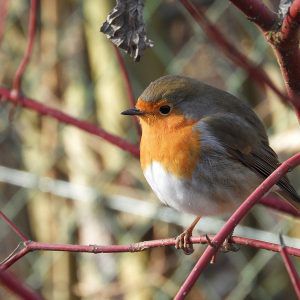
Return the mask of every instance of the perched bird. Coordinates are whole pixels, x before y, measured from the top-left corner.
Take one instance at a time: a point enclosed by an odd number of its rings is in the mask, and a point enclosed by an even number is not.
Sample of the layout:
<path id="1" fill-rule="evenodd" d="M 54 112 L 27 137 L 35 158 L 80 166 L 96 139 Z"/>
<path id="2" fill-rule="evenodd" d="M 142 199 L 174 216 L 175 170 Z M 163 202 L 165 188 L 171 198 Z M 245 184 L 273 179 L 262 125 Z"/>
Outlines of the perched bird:
<path id="1" fill-rule="evenodd" d="M 168 75 L 160 78 L 151 83 L 144 91 L 139 98 L 135 108 L 126 110 L 121 114 L 138 116 L 142 129 L 142 135 L 140 147 L 140 159 L 143 172 L 146 179 L 156 195 L 163 203 L 179 211 L 189 213 L 197 216 L 194 222 L 177 239 L 176 246 L 190 252 L 189 239 L 196 224 L 201 216 L 222 214 L 234 211 L 250 194 L 255 188 L 280 165 L 276 154 L 269 145 L 267 134 L 263 125 L 253 110 L 240 100 L 228 93 L 188 77 Z M 300 198 L 286 177 L 283 177 L 272 190 L 294 205 L 299 207 Z"/>

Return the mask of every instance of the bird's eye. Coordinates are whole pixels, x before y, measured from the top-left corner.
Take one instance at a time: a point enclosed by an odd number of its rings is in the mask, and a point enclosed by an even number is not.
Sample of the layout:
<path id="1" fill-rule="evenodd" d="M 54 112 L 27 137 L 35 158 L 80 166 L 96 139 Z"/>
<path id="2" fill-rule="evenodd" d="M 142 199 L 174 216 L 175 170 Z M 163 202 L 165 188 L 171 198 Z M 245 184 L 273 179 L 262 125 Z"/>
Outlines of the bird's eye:
<path id="1" fill-rule="evenodd" d="M 164 105 L 160 107 L 159 110 L 160 114 L 164 115 L 168 115 L 169 114 L 171 110 L 171 106 L 167 105 Z"/>

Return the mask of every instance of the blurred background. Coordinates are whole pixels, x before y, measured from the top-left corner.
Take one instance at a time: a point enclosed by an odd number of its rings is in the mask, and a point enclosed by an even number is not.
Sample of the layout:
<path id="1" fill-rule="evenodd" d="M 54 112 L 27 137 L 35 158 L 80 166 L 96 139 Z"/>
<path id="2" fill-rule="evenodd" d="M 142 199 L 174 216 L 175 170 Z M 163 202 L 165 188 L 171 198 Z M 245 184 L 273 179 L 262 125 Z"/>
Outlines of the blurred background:
<path id="1" fill-rule="evenodd" d="M 101 139 L 28 110 L 16 107 L 11 121 L 9 117 L 12 107 L 2 102 L 0 109 L 0 209 L 33 240 L 50 243 L 97 244 L 122 244 L 177 236 L 192 221 L 193 216 L 181 214 L 160 205 L 144 179 L 137 159 Z M 130 106 L 123 79 L 112 44 L 98 30 L 115 3 L 111 0 L 67 0 L 41 0 L 38 12 L 38 26 L 33 55 L 24 77 L 23 92 L 27 96 L 102 127 L 108 131 L 138 144 L 139 137 L 133 122 L 119 113 Z M 272 146 L 283 160 L 300 150 L 299 127 L 294 112 L 286 106 L 268 89 L 263 89 L 243 70 L 231 63 L 203 32 L 178 1 L 146 0 L 144 15 L 149 37 L 155 42 L 155 48 L 147 49 L 139 64 L 124 56 L 136 98 L 152 80 L 166 74 L 181 74 L 196 78 L 229 92 L 250 103 L 267 126 Z M 195 246 L 194 255 L 187 256 L 171 247 L 153 249 L 138 253 L 92 255 L 57 252 L 32 252 L 10 268 L 21 279 L 48 299 L 169 299 L 173 297 L 206 246 Z M 219 254 L 215 264 L 208 267 L 186 299 L 295 299 L 293 289 L 280 255 L 270 252 L 243 247 L 238 253 Z M 265 70 L 275 83 L 283 89 L 283 82 L 273 53 L 256 27 L 227 1 L 198 0 L 193 2 L 207 11 L 206 15 L 240 51 Z M 30 1 L 10 1 L 4 37 L 0 46 L 0 84 L 10 88 L 13 76 L 26 47 Z M 300 248 L 300 222 L 258 205 L 236 230 L 235 234 L 278 243 L 278 234 L 282 232 L 290 237 L 285 239 L 287 244 Z M 19 243 L 19 238 L 1 221 L 0 226 L 0 260 L 4 259 Z M 198 233 L 215 233 L 224 222 L 219 218 L 203 218 L 198 227 Z M 290 174 L 291 180 L 300 193 L 299 169 Z M 0 299 L 17 299 L 1 287 Z M 264 1 L 275 8 L 278 1 Z M 292 258 L 294 263 L 300 268 L 300 260 Z"/>

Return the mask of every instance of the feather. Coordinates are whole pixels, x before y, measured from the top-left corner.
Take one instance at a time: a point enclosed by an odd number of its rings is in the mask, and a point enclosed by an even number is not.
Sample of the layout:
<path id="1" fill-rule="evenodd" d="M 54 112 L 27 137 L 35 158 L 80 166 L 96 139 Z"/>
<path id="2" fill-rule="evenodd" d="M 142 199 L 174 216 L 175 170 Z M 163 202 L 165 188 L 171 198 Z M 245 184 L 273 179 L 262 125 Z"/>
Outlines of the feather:
<path id="1" fill-rule="evenodd" d="M 228 113 L 218 113 L 201 119 L 200 123 L 203 122 L 207 124 L 208 128 L 221 144 L 227 152 L 227 154 L 252 170 L 263 178 L 267 178 L 280 164 L 277 155 L 269 145 L 267 140 L 266 135 L 258 133 L 251 125 L 251 124 L 236 115 Z M 285 176 L 276 184 L 282 189 L 284 197 L 297 203 L 300 204 L 300 198 L 286 176 Z"/>

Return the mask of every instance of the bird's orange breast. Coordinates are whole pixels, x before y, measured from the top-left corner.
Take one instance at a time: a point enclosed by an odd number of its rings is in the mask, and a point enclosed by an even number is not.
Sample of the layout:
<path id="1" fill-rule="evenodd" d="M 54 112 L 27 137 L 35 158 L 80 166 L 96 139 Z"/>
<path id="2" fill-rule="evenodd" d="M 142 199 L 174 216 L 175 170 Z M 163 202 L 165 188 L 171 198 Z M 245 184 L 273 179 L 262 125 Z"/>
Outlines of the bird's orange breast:
<path id="1" fill-rule="evenodd" d="M 142 128 L 141 149 L 140 148 L 141 154 L 140 158 L 143 171 L 154 161 L 158 162 L 163 166 L 165 170 L 178 177 L 185 178 L 191 178 L 193 172 L 200 157 L 200 141 L 199 132 L 194 129 L 193 127 L 197 121 L 188 119 L 174 109 L 169 116 L 163 116 L 154 113 L 141 117 L 140 120 Z M 136 106 L 140 109 L 149 111 L 149 107 L 145 108 L 141 102 Z"/>

